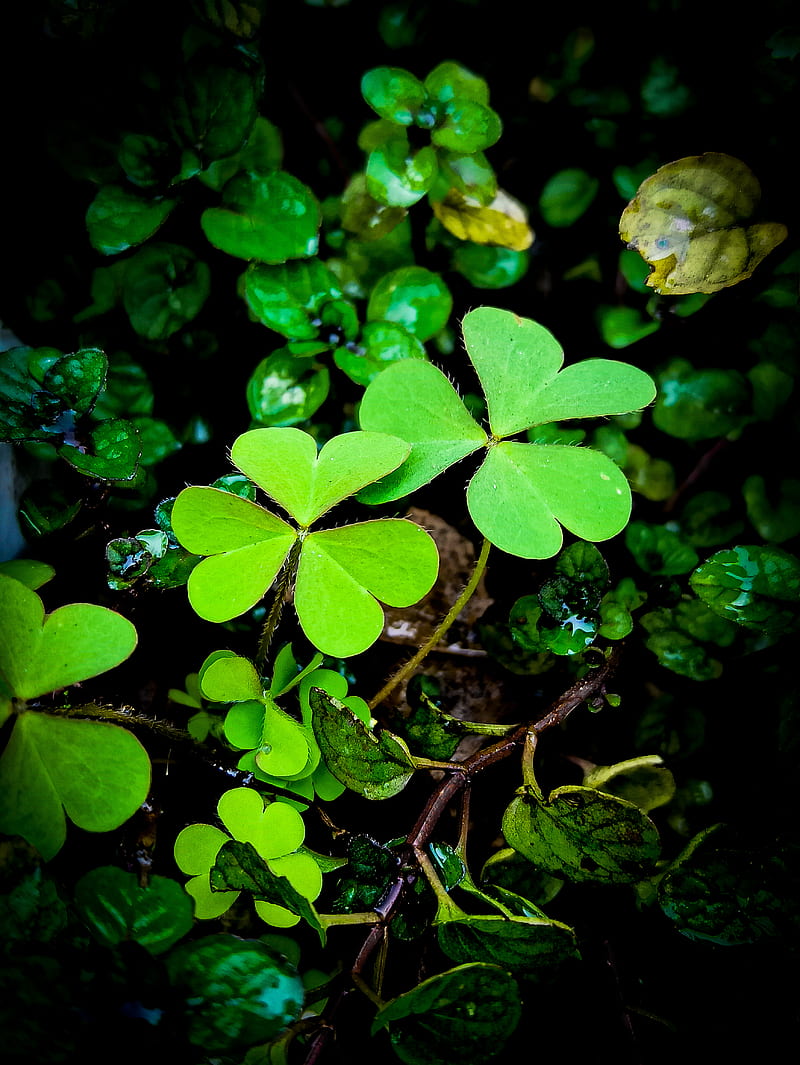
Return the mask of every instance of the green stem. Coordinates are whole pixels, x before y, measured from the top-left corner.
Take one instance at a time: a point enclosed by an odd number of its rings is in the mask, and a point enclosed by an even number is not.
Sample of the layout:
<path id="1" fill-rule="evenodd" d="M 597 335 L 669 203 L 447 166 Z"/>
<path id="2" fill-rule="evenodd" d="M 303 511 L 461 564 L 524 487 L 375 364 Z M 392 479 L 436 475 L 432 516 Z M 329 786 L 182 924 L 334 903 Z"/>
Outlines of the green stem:
<path id="1" fill-rule="evenodd" d="M 479 556 L 467 585 L 450 610 L 431 636 L 410 660 L 397 671 L 369 703 L 370 711 L 381 703 L 392 690 L 410 676 L 431 650 L 442 638 L 451 626 L 465 605 L 474 593 L 486 567 L 491 543 L 484 538 Z"/>
<path id="2" fill-rule="evenodd" d="M 297 537 L 284 563 L 276 583 L 274 595 L 266 616 L 261 630 L 256 658 L 256 666 L 263 673 L 270 644 L 281 617 L 287 591 L 295 575 L 302 545 L 302 536 Z"/>
<path id="3" fill-rule="evenodd" d="M 415 848 L 414 852 L 418 865 L 436 896 L 438 905 L 435 923 L 441 923 L 450 919 L 458 919 L 465 916 L 465 912 L 453 900 L 442 883 L 431 860 L 423 848 Z"/>
<path id="4" fill-rule="evenodd" d="M 365 912 L 332 914 L 318 914 L 320 924 L 326 929 L 334 926 L 378 924 L 382 919 L 380 915 L 374 911 L 369 911 Z"/>

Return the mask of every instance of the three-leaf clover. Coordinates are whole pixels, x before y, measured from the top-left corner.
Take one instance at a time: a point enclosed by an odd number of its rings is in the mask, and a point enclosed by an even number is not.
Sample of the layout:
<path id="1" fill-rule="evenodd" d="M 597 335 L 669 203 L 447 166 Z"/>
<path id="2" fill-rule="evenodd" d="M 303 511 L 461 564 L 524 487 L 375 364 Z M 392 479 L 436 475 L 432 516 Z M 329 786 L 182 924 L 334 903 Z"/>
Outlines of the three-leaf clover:
<path id="1" fill-rule="evenodd" d="M 411 455 L 399 469 L 358 493 L 363 502 L 380 503 L 407 495 L 477 449 L 486 448 L 486 457 L 467 487 L 467 504 L 473 522 L 488 540 L 508 553 L 527 558 L 549 558 L 562 547 L 562 525 L 582 540 L 601 541 L 620 533 L 629 519 L 631 505 L 630 487 L 624 475 L 606 455 L 590 448 L 535 442 L 525 443 L 509 439 L 524 430 L 561 420 L 621 414 L 646 406 L 656 396 L 652 378 L 637 368 L 615 360 L 591 359 L 562 368 L 563 350 L 551 333 L 536 322 L 496 308 L 484 307 L 468 312 L 463 321 L 464 342 L 487 399 L 489 433 L 475 422 L 447 377 L 430 363 L 407 361 L 388 368 L 368 386 L 359 411 L 363 429 L 400 435 L 411 444 Z"/>
<path id="2" fill-rule="evenodd" d="M 180 869 L 191 877 L 185 888 L 195 901 L 195 916 L 200 919 L 213 919 L 226 912 L 239 895 L 239 891 L 211 890 L 210 872 L 223 845 L 232 838 L 252 845 L 274 875 L 285 877 L 297 892 L 310 901 L 316 899 L 322 889 L 322 875 L 319 865 L 309 853 L 301 849 L 306 833 L 301 816 L 293 806 L 281 800 L 266 803 L 258 792 L 249 788 L 234 788 L 222 794 L 217 805 L 218 815 L 227 832 L 209 824 L 191 824 L 179 833 L 174 846 L 175 861 Z M 258 916 L 268 924 L 278 927 L 290 927 L 298 923 L 298 915 L 275 903 L 256 899 L 255 908 Z"/>
<path id="3" fill-rule="evenodd" d="M 420 526 L 403 519 L 371 521 L 311 532 L 311 526 L 336 504 L 399 466 L 410 451 L 408 443 L 381 433 L 353 432 L 333 437 L 319 452 L 312 436 L 296 428 L 255 429 L 238 437 L 231 450 L 231 461 L 294 519 L 296 527 L 251 501 L 211 487 L 188 487 L 177 497 L 172 514 L 173 529 L 180 543 L 192 553 L 207 556 L 193 569 L 188 582 L 189 599 L 195 611 L 204 619 L 222 623 L 246 612 L 261 599 L 286 562 L 295 570 L 294 602 L 299 622 L 308 639 L 321 651 L 339 658 L 364 652 L 379 636 L 384 622 L 379 601 L 400 608 L 416 602 L 432 588 L 439 567 L 435 542 Z"/>
<path id="4" fill-rule="evenodd" d="M 293 656 L 291 645 L 287 643 L 276 655 L 272 678 L 266 688 L 251 661 L 227 651 L 213 652 L 200 669 L 199 688 L 204 695 L 216 702 L 232 702 L 223 725 L 225 739 L 244 753 L 237 764 L 239 769 L 252 772 L 259 781 L 279 785 L 311 801 L 315 793 L 324 800 L 329 801 L 339 796 L 346 788 L 330 772 L 323 761 L 313 731 L 309 692 L 312 687 L 323 688 L 329 695 L 341 700 L 367 725 L 370 719 L 369 709 L 362 698 L 347 695 L 348 682 L 340 673 L 321 667 L 322 655 L 317 653 L 305 668 L 300 669 Z M 298 691 L 302 721 L 298 721 L 276 702 L 296 687 Z"/>

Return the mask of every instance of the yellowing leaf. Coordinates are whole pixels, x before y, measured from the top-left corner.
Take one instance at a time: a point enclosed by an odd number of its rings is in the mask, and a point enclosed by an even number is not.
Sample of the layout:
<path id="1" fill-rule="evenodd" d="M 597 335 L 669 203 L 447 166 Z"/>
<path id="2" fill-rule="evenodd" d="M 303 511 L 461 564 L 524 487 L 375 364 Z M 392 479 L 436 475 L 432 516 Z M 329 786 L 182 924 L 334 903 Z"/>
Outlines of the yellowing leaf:
<path id="1" fill-rule="evenodd" d="M 787 237 L 786 227 L 778 223 L 752 222 L 760 197 L 760 184 L 747 166 L 736 158 L 720 153 L 706 153 L 668 163 L 643 182 L 634 198 L 625 209 L 620 220 L 620 236 L 653 267 L 645 283 L 657 291 L 675 295 L 698 292 L 713 293 L 748 278 L 769 252 Z"/>
<path id="2" fill-rule="evenodd" d="M 499 190 L 493 202 L 483 207 L 477 199 L 465 196 L 455 189 L 451 189 L 442 201 L 431 203 L 434 214 L 446 229 L 461 240 L 468 240 L 478 244 L 501 246 L 516 251 L 523 251 L 530 247 L 535 235 L 528 224 L 526 212 L 520 203 L 503 190 Z"/>

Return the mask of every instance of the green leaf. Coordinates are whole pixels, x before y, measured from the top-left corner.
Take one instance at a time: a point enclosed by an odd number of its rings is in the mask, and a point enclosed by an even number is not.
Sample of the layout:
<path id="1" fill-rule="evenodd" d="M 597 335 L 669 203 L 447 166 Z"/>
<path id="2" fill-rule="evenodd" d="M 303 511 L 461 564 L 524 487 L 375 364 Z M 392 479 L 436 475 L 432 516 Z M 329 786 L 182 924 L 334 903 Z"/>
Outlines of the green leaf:
<path id="1" fill-rule="evenodd" d="M 695 370 L 685 359 L 673 360 L 659 376 L 658 396 L 653 413 L 653 421 L 657 428 L 679 439 L 696 440 L 725 435 L 741 427 L 750 416 L 751 394 L 746 380 L 738 371 L 721 369 Z"/>
<path id="2" fill-rule="evenodd" d="M 432 143 L 438 147 L 458 153 L 481 152 L 497 142 L 502 132 L 502 123 L 497 113 L 485 104 L 462 98 L 457 98 L 450 101 L 441 109 L 443 116 L 437 123 L 431 134 Z"/>
<path id="3" fill-rule="evenodd" d="M 499 289 L 508 287 L 518 282 L 526 274 L 530 259 L 525 253 L 508 248 L 487 246 L 465 241 L 456 248 L 453 255 L 453 268 L 463 275 L 474 287 L 486 289 Z"/>
<path id="4" fill-rule="evenodd" d="M 445 105 L 455 99 L 466 100 L 485 105 L 489 103 L 489 89 L 486 81 L 459 63 L 452 61 L 445 61 L 434 68 L 425 79 L 424 88 L 429 95 L 438 102 Z"/>
<path id="5" fill-rule="evenodd" d="M 309 640 L 324 653 L 339 657 L 348 657 L 366 650 L 378 637 L 383 627 L 383 613 L 378 601 L 397 607 L 408 606 L 422 598 L 432 587 L 438 571 L 438 554 L 434 541 L 419 525 L 402 519 L 389 519 L 356 524 L 310 534 L 304 541 L 298 566 L 295 590 L 295 605 L 300 623 Z"/>
<path id="6" fill-rule="evenodd" d="M 242 276 L 242 292 L 249 309 L 258 321 L 291 340 L 314 340 L 319 334 L 319 322 L 315 322 L 324 303 L 329 299 L 341 297 L 342 293 L 335 277 L 317 258 L 306 261 L 302 260 L 271 266 L 260 263 L 252 263 Z"/>
<path id="7" fill-rule="evenodd" d="M 429 146 L 414 150 L 409 147 L 407 139 L 402 135 L 377 147 L 369 154 L 366 170 L 366 187 L 368 194 L 380 203 L 392 208 L 406 208 L 417 202 L 431 189 L 438 172 L 438 163 L 435 151 Z"/>
<path id="8" fill-rule="evenodd" d="M 136 874 L 111 866 L 92 869 L 75 884 L 75 905 L 80 916 L 103 946 L 112 947 L 127 941 L 138 942 L 153 954 L 163 953 L 191 930 L 194 922 L 191 899 L 176 881 L 160 876 L 152 876 L 146 886 L 140 885 Z"/>
<path id="9" fill-rule="evenodd" d="M 480 916 L 466 916 L 439 924 L 437 931 L 439 946 L 454 962 L 463 963 L 478 960 L 497 965 L 518 975 L 530 975 L 551 970 L 565 961 L 579 957 L 575 935 L 572 929 L 559 922 L 542 919 L 518 917 L 509 918 L 498 915 Z"/>
<path id="10" fill-rule="evenodd" d="M 369 321 L 391 321 L 399 323 L 423 342 L 431 338 L 447 324 L 452 308 L 452 296 L 439 274 L 418 266 L 405 266 L 384 275 L 373 288 L 367 307 L 367 317 Z"/>
<path id="11" fill-rule="evenodd" d="M 672 772 L 665 766 L 659 755 L 648 755 L 634 758 L 608 766 L 595 766 L 584 773 L 584 785 L 618 797 L 634 804 L 645 813 L 670 802 L 675 795 L 676 785 Z"/>
<path id="12" fill-rule="evenodd" d="M 689 579 L 692 588 L 708 607 L 721 617 L 752 629 L 762 630 L 772 635 L 795 630 L 798 618 L 797 604 L 800 600 L 800 559 L 774 546 L 738 545 L 730 549 L 718 551 L 696 569 Z"/>
<path id="13" fill-rule="evenodd" d="M 358 498 L 367 503 L 377 503 L 398 498 L 427 483 L 448 467 L 487 443 L 487 435 L 473 420 L 447 377 L 433 365 L 414 360 L 402 362 L 387 369 L 372 381 L 364 395 L 359 412 L 360 425 L 370 431 L 395 433 L 411 443 L 411 452 L 407 460 L 396 472 L 360 492 Z"/>
<path id="14" fill-rule="evenodd" d="M 742 845 L 724 826 L 716 825 L 697 835 L 671 865 L 659 883 L 658 900 L 665 913 L 675 924 L 680 933 L 690 939 L 708 941 L 722 945 L 756 943 L 783 938 L 795 940 L 800 919 L 797 903 L 798 869 L 796 848 L 753 849 Z"/>
<path id="15" fill-rule="evenodd" d="M 325 934 L 313 905 L 294 888 L 287 877 L 275 874 L 251 843 L 231 839 L 220 848 L 210 872 L 211 891 L 246 890 L 252 894 L 254 899 L 283 907 L 306 920 L 318 933 L 323 947 L 325 942 Z"/>
<path id="16" fill-rule="evenodd" d="M 46 616 L 41 599 L 36 593 L 11 577 L 0 574 L 0 678 L 14 695 L 22 699 L 31 699 L 96 676 L 123 662 L 136 648 L 137 637 L 135 627 L 119 613 L 92 604 L 78 603 L 63 606 Z"/>
<path id="17" fill-rule="evenodd" d="M 337 348 L 334 354 L 334 363 L 356 383 L 365 386 L 390 365 L 405 359 L 426 359 L 425 348 L 416 336 L 396 322 L 367 322 L 362 331 L 358 345 L 349 345 Z"/>
<path id="18" fill-rule="evenodd" d="M 660 322 L 650 317 L 637 308 L 622 306 L 600 306 L 595 313 L 600 333 L 604 342 L 614 349 L 624 348 L 656 332 L 660 327 Z"/>
<path id="19" fill-rule="evenodd" d="M 389 1025 L 393 1050 L 407 1065 L 452 1065 L 454 1057 L 462 1057 L 472 1065 L 480 1065 L 496 1055 L 519 1022 L 521 1015 L 518 986 L 512 976 L 498 966 L 480 963 L 462 965 L 424 980 L 410 991 L 393 999 L 379 1010 L 372 1025 L 372 1034 Z"/>
<path id="20" fill-rule="evenodd" d="M 188 585 L 189 598 L 194 610 L 206 620 L 219 621 L 228 620 L 247 611 L 261 599 L 279 571 L 297 536 L 296 531 L 280 519 L 249 500 L 215 488 L 191 487 L 180 492 L 173 507 L 172 522 L 175 535 L 184 548 L 195 554 L 213 556 L 203 560 L 192 570 Z"/>
<path id="21" fill-rule="evenodd" d="M 258 364 L 247 384 L 247 402 L 252 417 L 261 427 L 287 427 L 311 418 L 329 395 L 330 375 L 327 367 L 320 365 L 313 356 L 305 358 L 292 355 L 287 347 L 274 352 Z"/>
<path id="22" fill-rule="evenodd" d="M 414 76 L 404 69 L 389 67 L 377 67 L 366 72 L 361 79 L 361 92 L 368 105 L 381 117 L 399 125 L 408 126 L 412 124 L 427 95 L 423 84 Z"/>
<path id="23" fill-rule="evenodd" d="M 226 654 L 222 656 L 209 656 L 199 672 L 199 683 L 201 692 L 208 699 L 214 702 L 230 702 L 263 698 L 263 685 L 254 665 L 247 659 L 239 656 Z"/>
<path id="24" fill-rule="evenodd" d="M 318 234 L 321 216 L 318 202 L 309 189 L 290 174 L 281 171 L 262 173 L 248 171 L 235 175 L 224 188 L 221 207 L 208 209 L 201 215 L 201 225 L 206 236 L 212 244 L 231 255 L 245 259 L 256 259 L 266 263 L 279 264 L 291 259 L 308 258 L 316 254 L 318 247 Z"/>
<path id="25" fill-rule="evenodd" d="M 103 480 L 124 482 L 133 480 L 138 470 L 142 450 L 137 428 L 133 422 L 126 419 L 110 419 L 101 422 L 92 430 L 87 441 L 83 442 L 84 451 L 70 443 L 63 443 L 59 449 L 59 455 L 68 461 L 73 467 L 86 476 Z"/>
<path id="26" fill-rule="evenodd" d="M 545 222 L 551 226 L 561 228 L 571 226 L 584 214 L 596 197 L 599 187 L 599 180 L 580 168 L 569 168 L 558 172 L 546 182 L 539 199 L 539 208 Z"/>
<path id="27" fill-rule="evenodd" d="M 301 1015 L 305 994 L 303 984 L 295 969 L 276 955 L 262 941 L 243 939 L 235 935 L 219 934 L 192 941 L 177 948 L 166 960 L 169 976 L 178 996 L 189 1040 L 204 1053 L 227 1052 L 241 1053 L 248 1047 L 274 1039 Z"/>
<path id="28" fill-rule="evenodd" d="M 221 190 L 230 178 L 239 171 L 249 170 L 258 171 L 268 171 L 280 169 L 283 156 L 283 147 L 280 131 L 263 116 L 257 116 L 245 146 L 233 154 L 217 160 L 196 176 L 202 183 L 217 191 Z"/>
<path id="29" fill-rule="evenodd" d="M 663 576 L 673 576 L 685 573 L 697 565 L 699 558 L 694 549 L 675 531 L 665 526 L 657 526 L 642 522 L 632 522 L 625 531 L 625 542 L 628 549 L 633 555 L 638 565 L 647 573 Z"/>
<path id="30" fill-rule="evenodd" d="M 176 204 L 178 200 L 160 197 L 148 200 L 119 186 L 109 185 L 100 188 L 86 213 L 86 223 L 90 242 L 95 249 L 106 255 L 117 254 L 148 239 L 161 226 Z"/>
<path id="31" fill-rule="evenodd" d="M 104 353 L 98 349 L 90 348 L 83 348 L 72 354 L 65 355 L 49 366 L 43 377 L 42 383 L 45 389 L 61 400 L 78 415 L 89 413 L 94 407 L 99 394 L 106 384 L 108 369 L 108 361 Z"/>
<path id="32" fill-rule="evenodd" d="M 146 751 L 133 735 L 117 726 L 101 722 L 72 719 L 28 711 L 17 718 L 10 740 L 0 760 L 0 833 L 23 836 L 39 850 L 45 860 L 51 859 L 60 849 L 66 838 L 65 814 L 79 827 L 91 832 L 105 832 L 116 828 L 133 815 L 146 798 L 150 787 L 150 763 Z"/>
<path id="33" fill-rule="evenodd" d="M 621 532 L 629 518 L 631 504 L 630 489 L 624 475 L 605 455 L 592 449 L 557 445 L 538 445 L 503 441 L 491 450 L 468 486 L 467 501 L 470 516 L 483 535 L 503 550 L 524 558 L 546 558 L 556 553 L 564 542 L 560 524 L 582 539 L 605 540 Z"/>
<path id="34" fill-rule="evenodd" d="M 238 151 L 247 141 L 256 118 L 258 102 L 263 82 L 260 67 L 244 49 L 227 52 L 218 54 L 210 48 L 201 48 L 196 51 L 179 75 L 174 95 L 169 106 L 168 119 L 175 137 L 183 147 L 201 155 L 204 165 Z"/>
<path id="35" fill-rule="evenodd" d="M 31 559 L 13 559 L 6 561 L 0 562 L 0 574 L 13 578 L 32 590 L 35 590 L 51 580 L 56 575 L 53 567 L 46 563 Z"/>
<path id="36" fill-rule="evenodd" d="M 314 734 L 326 764 L 335 777 L 348 787 L 369 799 L 384 799 L 395 795 L 405 787 L 415 770 L 415 764 L 404 743 L 384 730 L 376 737 L 349 708 L 320 689 L 314 688 L 310 693 Z"/>
<path id="37" fill-rule="evenodd" d="M 575 881 L 597 881 L 609 883 L 627 883 L 642 879 L 650 873 L 659 855 L 660 845 L 656 826 L 633 803 L 580 786 L 565 786 L 555 789 L 546 800 L 528 786 L 511 803 L 503 816 L 502 829 L 508 844 L 537 866 Z"/>
<path id="38" fill-rule="evenodd" d="M 399 466 L 408 454 L 409 448 L 402 440 L 382 434 L 356 432 L 341 434 L 329 440 L 318 454 L 315 441 L 310 435 L 294 428 L 255 429 L 238 437 L 231 450 L 232 461 L 302 526 L 308 527 L 337 503 Z"/>
<path id="39" fill-rule="evenodd" d="M 770 498 L 764 478 L 759 475 L 750 475 L 741 486 L 746 505 L 748 516 L 761 537 L 765 540 L 779 543 L 793 538 L 800 533 L 800 480 L 793 478 L 785 478 L 780 481 L 778 499 L 774 500 Z"/>
<path id="40" fill-rule="evenodd" d="M 587 360 L 569 366 L 559 373 L 563 358 L 562 348 L 550 332 L 537 323 L 496 308 L 482 307 L 468 313 L 463 320 L 464 341 L 487 396 L 490 423 L 495 435 L 505 437 L 535 425 L 571 418 L 597 417 L 624 413 L 644 407 L 655 398 L 655 388 L 648 374 L 628 364 L 609 360 Z"/>
<path id="41" fill-rule="evenodd" d="M 752 223 L 760 198 L 760 185 L 744 162 L 725 154 L 711 152 L 678 160 L 661 167 L 642 183 L 635 197 L 624 210 L 620 222 L 620 237 L 631 247 L 635 248 L 654 269 L 645 282 L 657 291 L 675 295 L 695 292 L 712 293 L 748 278 L 767 255 L 787 237 L 786 227 L 777 223 Z"/>
<path id="42" fill-rule="evenodd" d="M 204 305 L 210 291 L 210 272 L 207 264 L 199 260 L 189 249 L 173 244 L 155 243 L 143 248 L 127 261 L 122 290 L 124 307 L 134 329 L 138 334 L 150 340 L 166 339 L 195 317 Z"/>

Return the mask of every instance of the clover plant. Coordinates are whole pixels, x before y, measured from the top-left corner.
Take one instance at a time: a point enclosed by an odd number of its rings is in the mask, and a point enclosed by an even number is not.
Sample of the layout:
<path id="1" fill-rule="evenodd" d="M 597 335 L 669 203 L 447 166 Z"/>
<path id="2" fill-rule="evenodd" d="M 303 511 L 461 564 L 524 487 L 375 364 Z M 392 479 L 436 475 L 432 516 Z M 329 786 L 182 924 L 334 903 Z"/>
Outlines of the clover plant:
<path id="1" fill-rule="evenodd" d="M 709 18 L 682 0 L 591 13 L 574 29 L 568 12 L 536 10 L 531 32 L 508 0 L 463 3 L 200 0 L 162 5 L 51 3 L 18 7 L 3 59 L 13 101 L 4 130 L 4 282 L 0 296 L 0 933 L 4 1050 L 10 1061 L 159 1060 L 280 1065 L 392 1055 L 408 1065 L 517 1062 L 543 1050 L 619 1061 L 740 1057 L 742 1045 L 796 1045 L 789 981 L 800 919 L 800 849 L 792 799 L 799 730 L 793 649 L 800 601 L 800 484 L 794 473 L 800 258 L 791 221 L 796 194 L 783 151 L 798 112 L 792 72 L 800 45 L 782 4 L 766 0 L 740 22 Z"/>

